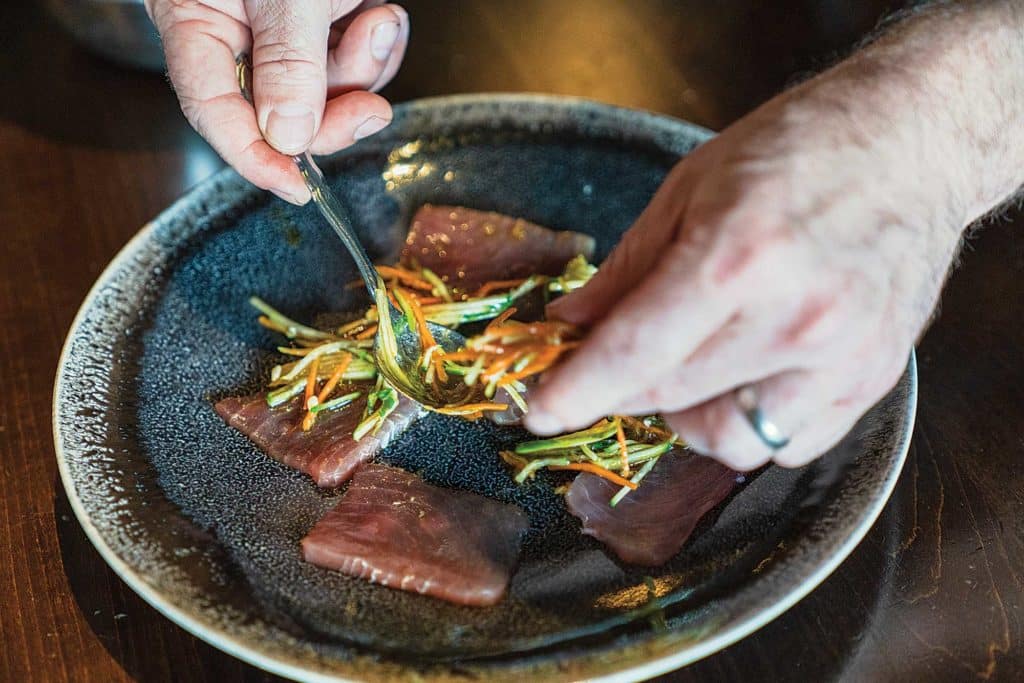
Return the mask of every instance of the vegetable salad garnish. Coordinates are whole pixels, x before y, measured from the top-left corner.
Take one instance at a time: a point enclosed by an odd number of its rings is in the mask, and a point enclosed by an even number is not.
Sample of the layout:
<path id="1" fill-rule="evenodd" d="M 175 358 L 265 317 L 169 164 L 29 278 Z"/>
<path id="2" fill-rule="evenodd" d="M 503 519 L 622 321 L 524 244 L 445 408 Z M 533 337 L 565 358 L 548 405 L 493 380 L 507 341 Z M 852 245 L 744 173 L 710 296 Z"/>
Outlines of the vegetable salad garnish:
<path id="1" fill-rule="evenodd" d="M 457 294 L 430 269 L 401 266 L 377 266 L 384 287 L 378 287 L 378 300 L 360 317 L 327 332 L 303 325 L 284 315 L 256 296 L 249 301 L 260 313 L 259 324 L 286 337 L 292 345 L 278 347 L 278 351 L 292 360 L 273 366 L 266 400 L 271 407 L 281 406 L 301 394 L 304 411 L 302 430 L 314 430 L 317 417 L 327 411 L 348 409 L 364 392 L 347 390 L 353 381 L 369 385 L 362 417 L 352 436 L 356 440 L 377 432 L 398 404 L 398 394 L 378 371 L 372 350 L 378 329 L 390 330 L 388 299 L 418 333 L 422 348 L 417 370 L 425 384 L 458 381 L 473 389 L 464 402 L 430 410 L 475 421 L 490 412 L 504 412 L 514 404 L 523 414 L 529 410 L 523 395 L 529 382 L 579 345 L 580 330 L 561 321 L 522 322 L 513 319 L 517 302 L 538 289 L 546 297 L 580 288 L 597 270 L 580 255 L 569 262 L 560 277 L 534 275 L 525 279 L 489 281 L 470 294 Z M 553 438 L 524 442 L 514 450 L 500 455 L 515 471 L 516 482 L 523 483 L 541 469 L 587 471 L 622 486 L 610 502 L 613 506 L 640 484 L 662 455 L 681 442 L 656 418 L 612 416 L 582 431 Z M 453 328 L 478 323 L 487 323 L 479 333 L 468 336 L 465 347 L 446 353 L 432 336 L 427 321 Z M 395 344 L 394 336 L 385 334 L 381 344 Z M 397 348 L 382 357 L 397 357 Z"/>

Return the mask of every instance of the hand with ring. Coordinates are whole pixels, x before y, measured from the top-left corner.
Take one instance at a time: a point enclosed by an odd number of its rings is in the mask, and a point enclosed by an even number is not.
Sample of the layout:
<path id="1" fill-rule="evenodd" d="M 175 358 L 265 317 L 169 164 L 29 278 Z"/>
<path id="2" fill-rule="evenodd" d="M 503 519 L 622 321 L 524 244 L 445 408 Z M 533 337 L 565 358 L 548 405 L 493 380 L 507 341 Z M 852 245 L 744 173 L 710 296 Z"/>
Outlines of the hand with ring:
<path id="1" fill-rule="evenodd" d="M 771 461 L 787 466 L 801 466 L 829 449 L 897 382 L 907 365 L 911 349 L 929 321 L 966 226 L 1010 195 L 1023 178 L 1018 102 L 999 95 L 1019 88 L 1019 67 L 1012 59 L 985 60 L 968 45 L 994 40 L 1010 46 L 1012 31 L 993 35 L 996 8 L 982 4 L 951 15 L 925 13 L 838 66 L 765 104 L 681 160 L 588 285 L 549 305 L 549 315 L 590 329 L 581 347 L 532 391 L 526 426 L 541 435 L 578 429 L 608 414 L 660 414 L 691 448 L 744 471 Z M 935 22 L 958 22 L 959 31 L 937 29 Z M 945 86 L 952 72 L 960 90 Z"/>

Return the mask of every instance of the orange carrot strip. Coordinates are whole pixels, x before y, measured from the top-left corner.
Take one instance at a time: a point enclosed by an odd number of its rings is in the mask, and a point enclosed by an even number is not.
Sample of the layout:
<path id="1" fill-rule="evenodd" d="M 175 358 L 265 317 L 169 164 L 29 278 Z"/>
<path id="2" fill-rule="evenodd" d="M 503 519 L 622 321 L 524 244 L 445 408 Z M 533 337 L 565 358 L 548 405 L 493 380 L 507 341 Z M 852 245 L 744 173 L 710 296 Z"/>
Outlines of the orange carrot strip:
<path id="1" fill-rule="evenodd" d="M 489 281 L 483 284 L 477 291 L 474 296 L 476 298 L 481 298 L 488 295 L 491 292 L 498 289 L 510 289 L 514 287 L 517 287 L 525 282 L 525 279 L 516 279 L 512 280 Z"/>
<path id="2" fill-rule="evenodd" d="M 444 302 L 445 301 L 443 298 L 434 296 L 418 296 L 413 292 L 409 292 L 411 298 L 415 298 L 420 305 L 420 306 L 431 305 Z"/>
<path id="3" fill-rule="evenodd" d="M 509 307 L 494 319 L 487 326 L 487 330 L 489 330 L 500 325 L 506 321 L 518 311 L 515 307 Z"/>
<path id="4" fill-rule="evenodd" d="M 427 291 L 431 291 L 435 286 L 417 275 L 402 268 L 387 266 L 376 266 L 377 271 L 385 278 L 396 279 L 408 286 Z"/>
<path id="5" fill-rule="evenodd" d="M 520 371 L 511 373 L 501 379 L 506 384 L 523 379 L 530 376 L 544 371 L 550 367 L 557 358 L 560 352 L 558 346 L 554 346 L 544 349 L 533 361 Z"/>
<path id="6" fill-rule="evenodd" d="M 479 403 L 473 403 L 456 406 L 439 408 L 433 409 L 437 412 L 455 415 L 469 414 L 474 412 L 493 411 L 503 411 L 509 408 L 507 404 L 491 402 L 483 402 Z"/>
<path id="7" fill-rule="evenodd" d="M 319 367 L 320 358 L 318 355 L 313 361 L 310 366 L 309 374 L 308 374 L 304 393 L 303 408 L 307 411 L 301 425 L 303 431 L 309 431 L 313 426 L 315 419 L 315 415 L 311 410 L 310 402 L 314 395 Z"/>
<path id="8" fill-rule="evenodd" d="M 464 349 L 459 351 L 444 354 L 442 358 L 447 361 L 474 360 L 480 355 L 480 351 L 468 349 Z"/>
<path id="9" fill-rule="evenodd" d="M 405 296 L 417 325 L 422 348 L 424 352 L 431 347 L 437 345 L 437 343 L 432 334 L 427 324 L 422 310 L 420 306 L 413 297 Z"/>
<path id="10" fill-rule="evenodd" d="M 520 354 L 510 354 L 498 359 L 485 369 L 484 374 L 487 378 L 492 378 L 508 368 L 518 360 Z"/>
<path id="11" fill-rule="evenodd" d="M 434 365 L 436 374 L 440 382 L 448 382 L 448 374 L 444 367 L 445 358 L 443 352 L 435 352 L 434 356 L 430 359 Z"/>
<path id="12" fill-rule="evenodd" d="M 323 403 L 339 383 L 352 360 L 352 355 L 346 353 L 341 361 L 317 396 L 318 403 Z"/>
<path id="13" fill-rule="evenodd" d="M 307 408 L 310 400 L 314 395 L 317 377 L 317 375 L 319 368 L 320 357 L 316 356 L 310 366 L 310 367 L 305 388 L 303 407 Z"/>
<path id="14" fill-rule="evenodd" d="M 620 450 L 620 458 L 622 465 L 621 470 L 623 477 L 628 477 L 630 474 L 630 469 L 628 459 L 628 449 L 623 428 L 621 419 L 616 419 L 616 436 Z"/>
<path id="15" fill-rule="evenodd" d="M 376 325 L 371 325 L 357 334 L 355 338 L 360 340 L 369 338 L 373 337 L 376 333 L 378 326 Z"/>
<path id="16" fill-rule="evenodd" d="M 672 439 L 675 436 L 670 432 L 657 426 L 645 424 L 642 420 L 628 416 L 617 416 L 623 422 L 624 428 L 626 426 L 642 435 L 645 432 L 655 435 L 664 440 Z"/>
<path id="17" fill-rule="evenodd" d="M 592 463 L 572 463 L 565 465 L 551 465 L 547 469 L 556 470 L 574 470 L 588 472 L 602 477 L 618 485 L 627 487 L 632 490 L 637 490 L 637 484 L 622 477 L 616 473 L 599 466 Z"/>

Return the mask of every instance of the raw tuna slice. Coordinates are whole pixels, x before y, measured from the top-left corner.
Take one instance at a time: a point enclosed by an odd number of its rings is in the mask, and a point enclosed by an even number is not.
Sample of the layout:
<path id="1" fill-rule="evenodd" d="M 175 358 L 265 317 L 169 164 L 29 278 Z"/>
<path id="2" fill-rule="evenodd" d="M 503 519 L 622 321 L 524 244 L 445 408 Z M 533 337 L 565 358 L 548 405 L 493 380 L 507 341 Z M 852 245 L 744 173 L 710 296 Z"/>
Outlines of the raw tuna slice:
<path id="1" fill-rule="evenodd" d="M 462 605 L 481 606 L 496 604 L 504 595 L 529 521 L 522 510 L 472 493 L 438 488 L 403 470 L 379 464 L 366 464 L 358 470 L 339 504 L 316 524 L 301 543 L 304 558 L 311 563 L 394 588 L 426 594 Z"/>
<path id="2" fill-rule="evenodd" d="M 675 450 L 663 456 L 635 491 L 629 493 L 613 508 L 608 503 L 620 487 L 598 476 L 584 473 L 576 477 L 566 496 L 567 509 L 583 522 L 583 533 L 593 536 L 611 548 L 620 559 L 627 563 L 650 566 L 663 564 L 680 550 L 701 518 L 724 499 L 734 488 L 738 474 L 710 458 Z"/>
<path id="3" fill-rule="evenodd" d="M 414 216 L 402 253 L 402 264 L 411 265 L 415 262 L 433 271 L 461 292 L 470 293 L 485 281 L 523 278 L 533 274 L 560 275 L 572 257 L 582 254 L 589 260 L 593 255 L 595 243 L 592 237 L 574 232 L 552 230 L 521 219 L 496 213 L 451 206 L 436 206 L 427 204 L 421 207 Z"/>
<path id="4" fill-rule="evenodd" d="M 404 431 L 420 415 L 420 407 L 404 397 L 400 397 L 398 405 L 375 435 L 367 435 L 357 442 L 351 436 L 362 417 L 365 401 L 361 398 L 346 408 L 320 414 L 313 428 L 306 433 L 300 428 L 303 415 L 300 396 L 284 406 L 276 408 L 269 407 L 262 393 L 253 396 L 223 399 L 216 404 L 215 409 L 226 422 L 246 435 L 271 457 L 312 477 L 320 487 L 328 488 L 335 487 L 349 479 L 360 464 L 370 459 L 396 436 Z"/>

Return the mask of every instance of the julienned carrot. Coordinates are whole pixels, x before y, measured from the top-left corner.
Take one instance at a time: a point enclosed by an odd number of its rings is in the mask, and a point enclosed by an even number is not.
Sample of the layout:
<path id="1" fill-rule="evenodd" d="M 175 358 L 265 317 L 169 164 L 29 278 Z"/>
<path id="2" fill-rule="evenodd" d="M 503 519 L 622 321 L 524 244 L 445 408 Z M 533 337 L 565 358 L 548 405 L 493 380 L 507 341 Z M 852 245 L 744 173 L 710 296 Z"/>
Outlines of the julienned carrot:
<path id="1" fill-rule="evenodd" d="M 628 449 L 621 419 L 616 419 L 616 436 L 620 449 L 621 471 L 623 477 L 630 477 L 630 470 L 628 458 Z"/>
<path id="2" fill-rule="evenodd" d="M 399 267 L 385 266 L 381 265 L 375 267 L 382 277 L 390 279 L 396 279 L 408 286 L 427 291 L 431 291 L 435 286 L 414 273 Z"/>
<path id="3" fill-rule="evenodd" d="M 303 405 L 304 408 L 308 409 L 310 400 L 314 395 L 318 371 L 319 367 L 320 357 L 318 356 L 312 360 L 307 378 L 305 389 Z"/>
<path id="4" fill-rule="evenodd" d="M 499 358 L 484 369 L 483 375 L 489 379 L 493 378 L 505 370 L 519 359 L 519 354 L 513 353 Z"/>
<path id="5" fill-rule="evenodd" d="M 342 337 L 350 335 L 354 332 L 361 331 L 371 324 L 366 318 L 355 320 L 343 325 L 337 329 L 337 335 Z"/>
<path id="6" fill-rule="evenodd" d="M 462 350 L 444 354 L 441 358 L 446 361 L 475 360 L 480 355 L 480 351 L 475 350 L 464 349 Z"/>
<path id="7" fill-rule="evenodd" d="M 547 469 L 556 470 L 574 470 L 588 472 L 604 478 L 618 485 L 627 487 L 631 490 L 636 490 L 637 484 L 626 479 L 616 473 L 599 466 L 592 463 L 571 463 L 564 465 L 551 465 Z"/>
<path id="8" fill-rule="evenodd" d="M 490 281 L 483 284 L 474 295 L 474 298 L 482 298 L 486 296 L 491 292 L 498 289 L 510 289 L 521 285 L 527 280 L 525 279 Z"/>
<path id="9" fill-rule="evenodd" d="M 316 381 L 319 368 L 320 357 L 318 356 L 312 360 L 307 378 L 304 394 L 303 407 L 306 411 L 301 426 L 303 431 L 309 431 L 313 426 L 315 419 L 315 415 L 311 410 L 316 385 Z"/>
<path id="10" fill-rule="evenodd" d="M 424 352 L 431 347 L 438 345 L 428 326 L 422 310 L 419 304 L 414 297 L 406 296 L 408 302 L 417 326 L 421 342 L 421 346 Z"/>
<path id="11" fill-rule="evenodd" d="M 444 367 L 444 362 L 445 360 L 443 352 L 441 353 L 435 353 L 435 355 L 432 359 L 432 363 L 438 378 L 441 382 L 448 382 L 448 374 Z"/>
<path id="12" fill-rule="evenodd" d="M 488 324 L 486 329 L 490 330 L 500 325 L 508 320 L 513 315 L 518 311 L 515 307 L 509 307 L 495 318 Z"/>
<path id="13" fill-rule="evenodd" d="M 564 345 L 554 345 L 547 347 L 541 351 L 535 359 L 520 371 L 510 373 L 502 378 L 502 383 L 506 384 L 523 379 L 530 376 L 547 370 L 564 350 Z"/>
<path id="14" fill-rule="evenodd" d="M 341 380 L 344 373 L 353 359 L 351 354 L 346 353 L 320 392 L 317 397 L 317 403 L 323 403 Z"/>
<path id="15" fill-rule="evenodd" d="M 656 435 L 663 440 L 675 440 L 678 436 L 666 430 L 654 425 L 648 425 L 636 418 L 628 416 L 618 416 L 623 423 L 624 427 L 628 426 L 633 430 L 641 434 L 645 432 Z"/>
<path id="16" fill-rule="evenodd" d="M 374 324 L 369 326 L 365 329 L 359 332 L 355 337 L 357 339 L 365 339 L 373 337 L 376 333 L 378 325 Z"/>
<path id="17" fill-rule="evenodd" d="M 565 323 L 555 322 L 521 323 L 523 322 L 509 320 L 500 325 L 488 326 L 484 333 L 473 339 L 474 347 L 483 349 L 488 341 L 501 340 L 507 344 L 519 340 L 530 340 L 535 343 L 539 340 L 546 340 L 550 343 L 560 343 L 563 337 L 575 333 L 576 328 Z"/>
<path id="18" fill-rule="evenodd" d="M 478 403 L 465 404 L 458 406 L 435 408 L 436 412 L 453 415 L 463 415 L 477 412 L 492 411 L 499 412 L 507 409 L 509 405 L 495 402 L 482 402 Z"/>

